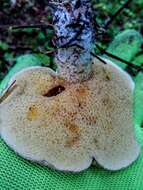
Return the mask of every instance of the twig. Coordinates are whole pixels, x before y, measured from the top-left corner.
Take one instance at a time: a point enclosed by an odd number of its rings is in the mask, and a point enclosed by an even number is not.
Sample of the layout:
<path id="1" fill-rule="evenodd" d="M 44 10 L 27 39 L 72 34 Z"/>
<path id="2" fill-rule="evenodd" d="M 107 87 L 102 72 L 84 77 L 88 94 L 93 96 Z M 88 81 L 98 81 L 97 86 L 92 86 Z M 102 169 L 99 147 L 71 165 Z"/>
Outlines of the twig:
<path id="1" fill-rule="evenodd" d="M 17 86 L 15 83 L 16 83 L 16 80 L 14 81 L 13 82 L 8 88 L 5 93 L 1 96 L 0 97 L 0 104 L 14 91 Z"/>
<path id="2" fill-rule="evenodd" d="M 134 68 L 135 69 L 139 72 L 142 71 L 143 73 L 143 67 L 141 67 L 133 63 L 127 61 L 119 57 L 108 52 L 102 48 L 98 45 L 96 43 L 96 47 L 100 50 L 100 52 L 107 55 L 112 58 L 122 62 L 129 66 L 130 67 Z"/>
<path id="3" fill-rule="evenodd" d="M 105 64 L 107 64 L 107 62 L 94 53 L 92 52 L 91 51 L 91 55 L 98 59 L 100 61 Z"/>
<path id="4" fill-rule="evenodd" d="M 112 15 L 109 21 L 108 20 L 104 27 L 104 29 L 108 29 L 108 28 L 114 20 L 123 10 L 125 8 L 133 1 L 131 0 L 129 0 L 125 2 L 122 7 L 121 7 L 115 12 L 116 13 Z"/>
<path id="5" fill-rule="evenodd" d="M 19 25 L 15 26 L 7 25 L 0 25 L 0 29 L 11 30 L 17 29 L 32 28 L 53 28 L 53 25 L 51 24 L 37 24 L 33 25 Z"/>

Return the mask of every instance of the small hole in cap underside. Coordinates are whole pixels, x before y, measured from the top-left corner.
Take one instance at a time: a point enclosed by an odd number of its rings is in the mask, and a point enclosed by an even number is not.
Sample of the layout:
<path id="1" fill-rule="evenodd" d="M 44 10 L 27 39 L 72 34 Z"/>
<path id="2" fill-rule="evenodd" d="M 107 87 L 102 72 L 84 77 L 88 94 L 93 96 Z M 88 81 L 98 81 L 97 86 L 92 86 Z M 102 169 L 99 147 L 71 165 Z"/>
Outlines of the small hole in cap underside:
<path id="1" fill-rule="evenodd" d="M 42 96 L 49 97 L 56 96 L 61 93 L 65 90 L 65 87 L 60 85 L 57 86 L 51 89 L 46 93 Z"/>

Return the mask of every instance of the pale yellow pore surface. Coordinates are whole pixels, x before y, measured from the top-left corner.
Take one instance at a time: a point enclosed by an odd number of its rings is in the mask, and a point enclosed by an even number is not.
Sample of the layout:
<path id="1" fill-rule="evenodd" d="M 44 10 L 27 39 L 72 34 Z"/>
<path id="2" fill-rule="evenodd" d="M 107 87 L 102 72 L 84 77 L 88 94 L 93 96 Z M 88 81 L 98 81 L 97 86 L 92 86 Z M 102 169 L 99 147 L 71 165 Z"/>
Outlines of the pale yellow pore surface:
<path id="1" fill-rule="evenodd" d="M 59 170 L 70 171 L 80 171 L 88 168 L 91 164 L 93 158 L 103 167 L 110 170 L 117 170 L 125 167 L 132 163 L 138 156 L 140 150 L 134 136 L 133 125 L 132 101 L 133 97 L 133 83 L 128 75 L 110 62 L 106 65 L 95 61 L 93 68 L 93 75 L 89 80 L 81 83 L 70 84 L 63 80 L 55 77 L 48 69 L 44 67 L 26 70 L 15 76 L 15 84 L 16 86 L 12 92 L 4 99 L 0 105 L 0 129 L 1 135 L 8 145 L 14 149 L 19 154 L 25 158 L 39 162 L 48 165 L 52 166 Z M 62 92 L 55 96 L 47 96 L 48 92 L 59 85 L 65 88 Z"/>

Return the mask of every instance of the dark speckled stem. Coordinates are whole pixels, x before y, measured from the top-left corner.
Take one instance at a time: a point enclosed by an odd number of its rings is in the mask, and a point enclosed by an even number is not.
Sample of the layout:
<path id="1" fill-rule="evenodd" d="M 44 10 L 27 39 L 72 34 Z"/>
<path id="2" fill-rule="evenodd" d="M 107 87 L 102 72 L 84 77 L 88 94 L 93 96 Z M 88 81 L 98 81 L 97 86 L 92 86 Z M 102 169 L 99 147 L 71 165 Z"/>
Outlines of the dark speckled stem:
<path id="1" fill-rule="evenodd" d="M 58 48 L 55 54 L 55 62 L 58 66 L 57 73 L 60 77 L 73 82 L 82 81 L 88 79 L 91 74 L 92 70 L 92 56 L 90 52 L 92 51 L 92 44 L 94 43 L 93 28 L 93 24 L 91 4 L 90 0 L 73 0 L 69 1 L 64 1 L 58 3 L 54 3 L 53 16 L 53 22 L 55 33 L 53 40 L 54 45 Z"/>

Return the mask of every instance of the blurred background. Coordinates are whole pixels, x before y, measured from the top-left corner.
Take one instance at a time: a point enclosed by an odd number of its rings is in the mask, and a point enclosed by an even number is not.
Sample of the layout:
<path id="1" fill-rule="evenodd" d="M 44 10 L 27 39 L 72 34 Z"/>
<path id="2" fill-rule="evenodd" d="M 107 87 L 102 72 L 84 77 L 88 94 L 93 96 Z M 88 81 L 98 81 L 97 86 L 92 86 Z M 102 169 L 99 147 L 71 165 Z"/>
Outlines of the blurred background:
<path id="1" fill-rule="evenodd" d="M 37 52 L 46 52 L 52 50 L 51 40 L 53 32 L 51 29 L 44 29 L 46 28 L 36 29 L 27 28 L 25 29 L 13 29 L 15 30 L 8 29 L 9 26 L 22 25 L 45 24 L 50 22 L 51 24 L 52 19 L 47 2 L 47 0 L 0 0 L 0 81 L 2 80 L 9 70 L 15 63 L 20 55 L 31 53 L 37 53 L 38 57 L 41 55 Z M 109 45 L 112 40 L 117 34 L 126 29 L 135 29 L 143 35 L 143 0 L 134 0 L 114 21 L 108 30 L 108 33 L 104 37 L 98 39 L 98 44 L 105 48 Z M 96 20 L 102 27 L 106 22 L 115 11 L 121 7 L 125 0 L 92 0 Z M 54 68 L 51 55 L 49 58 L 50 61 L 42 57 L 43 64 L 47 65 Z M 143 46 L 140 53 L 143 53 Z"/>

